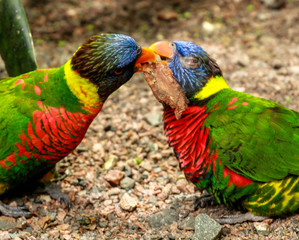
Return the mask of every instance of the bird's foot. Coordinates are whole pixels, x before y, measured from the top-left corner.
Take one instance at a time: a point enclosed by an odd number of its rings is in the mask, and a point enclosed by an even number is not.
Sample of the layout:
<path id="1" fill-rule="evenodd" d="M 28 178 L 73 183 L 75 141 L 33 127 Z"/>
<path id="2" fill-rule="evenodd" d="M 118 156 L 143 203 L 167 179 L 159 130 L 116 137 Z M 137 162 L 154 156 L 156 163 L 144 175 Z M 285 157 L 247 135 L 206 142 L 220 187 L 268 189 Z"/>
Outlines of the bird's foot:
<path id="1" fill-rule="evenodd" d="M 201 208 L 205 208 L 205 207 L 218 205 L 218 204 L 215 198 L 212 194 L 205 192 L 203 193 L 198 197 L 197 196 L 196 202 L 198 207 L 199 206 Z"/>
<path id="2" fill-rule="evenodd" d="M 269 217 L 262 216 L 258 216 L 253 214 L 249 212 L 246 213 L 237 215 L 229 215 L 222 217 L 224 218 L 215 219 L 218 223 L 223 224 L 233 224 L 242 223 L 248 221 L 262 221 L 268 218 Z"/>
<path id="3" fill-rule="evenodd" d="M 52 183 L 50 184 L 45 186 L 45 190 L 53 199 L 57 200 L 61 203 L 65 203 L 65 204 L 69 211 L 70 210 L 71 204 L 71 202 L 68 196 L 62 192 L 60 186 L 54 183 Z"/>
<path id="4" fill-rule="evenodd" d="M 39 187 L 35 192 L 40 194 L 41 193 L 48 193 L 53 199 L 57 200 L 61 203 L 65 203 L 65 204 L 69 211 L 70 210 L 71 204 L 71 202 L 67 195 L 62 192 L 60 186 L 55 183 L 49 183 L 49 182 L 44 184 L 44 187 Z"/>
<path id="5" fill-rule="evenodd" d="M 27 207 L 25 206 L 13 206 L 7 205 L 3 203 L 0 200 L 0 211 L 2 214 L 3 215 L 11 217 L 23 217 L 21 216 L 27 217 L 31 217 L 33 214 L 30 212 L 29 212 Z"/>

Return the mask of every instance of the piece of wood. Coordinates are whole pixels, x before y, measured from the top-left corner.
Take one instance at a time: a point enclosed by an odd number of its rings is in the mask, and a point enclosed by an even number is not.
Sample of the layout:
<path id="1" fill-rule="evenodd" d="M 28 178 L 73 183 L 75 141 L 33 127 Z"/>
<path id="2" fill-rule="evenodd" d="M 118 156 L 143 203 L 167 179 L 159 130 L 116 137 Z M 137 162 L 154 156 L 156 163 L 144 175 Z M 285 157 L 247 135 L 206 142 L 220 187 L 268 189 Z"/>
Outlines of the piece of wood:
<path id="1" fill-rule="evenodd" d="M 187 98 L 183 89 L 177 82 L 174 77 L 172 72 L 169 67 L 168 67 L 162 62 L 157 62 L 155 63 L 149 63 L 143 64 L 142 69 L 145 79 L 149 85 L 152 90 L 154 95 L 159 102 L 166 105 L 170 106 L 174 111 L 176 119 L 180 119 L 183 111 L 187 109 L 189 101 Z"/>

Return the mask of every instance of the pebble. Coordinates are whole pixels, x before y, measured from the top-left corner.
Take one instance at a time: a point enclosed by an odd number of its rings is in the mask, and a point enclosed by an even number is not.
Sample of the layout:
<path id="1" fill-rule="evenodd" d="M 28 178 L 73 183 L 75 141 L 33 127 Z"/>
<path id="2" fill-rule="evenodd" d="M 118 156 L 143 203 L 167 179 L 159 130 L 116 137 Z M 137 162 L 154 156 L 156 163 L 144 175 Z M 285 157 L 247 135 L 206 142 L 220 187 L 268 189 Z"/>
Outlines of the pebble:
<path id="1" fill-rule="evenodd" d="M 178 228 L 182 230 L 194 230 L 195 222 L 195 217 L 188 217 L 184 219 L 178 223 Z"/>
<path id="2" fill-rule="evenodd" d="M 148 113 L 144 115 L 145 119 L 150 125 L 154 126 L 158 126 L 158 125 L 162 124 L 162 113 L 160 112 L 155 112 L 153 111 Z"/>
<path id="3" fill-rule="evenodd" d="M 289 69 L 290 72 L 296 75 L 299 75 L 299 66 L 291 66 Z"/>
<path id="4" fill-rule="evenodd" d="M 14 218 L 5 216 L 0 216 L 0 230 L 9 230 L 14 229 L 16 228 L 18 224 Z"/>
<path id="5" fill-rule="evenodd" d="M 10 240 L 11 239 L 10 235 L 8 231 L 1 231 L 0 234 L 0 239 L 3 240 Z"/>
<path id="6" fill-rule="evenodd" d="M 192 240 L 214 240 L 219 239 L 220 236 L 222 231 L 222 226 L 213 219 L 208 216 L 209 215 L 203 214 L 198 214 L 195 219 L 195 232 L 193 236 Z"/>
<path id="7" fill-rule="evenodd" d="M 126 190 L 129 190 L 134 188 L 135 184 L 135 180 L 133 180 L 133 179 L 129 177 L 126 177 L 122 179 L 120 183 L 120 187 Z"/>
<path id="8" fill-rule="evenodd" d="M 168 183 L 170 184 L 166 184 L 165 188 L 164 186 L 162 192 L 158 195 L 158 199 L 161 200 L 166 200 L 169 196 L 171 192 L 172 186 L 172 184 Z"/>
<path id="9" fill-rule="evenodd" d="M 119 195 L 121 193 L 121 189 L 114 187 L 116 188 L 112 188 L 108 190 L 108 194 L 111 195 Z"/>
<path id="10" fill-rule="evenodd" d="M 40 195 L 39 197 L 41 201 L 44 201 L 48 203 L 51 202 L 51 197 L 48 195 Z"/>
<path id="11" fill-rule="evenodd" d="M 152 196 L 149 197 L 148 203 L 151 204 L 155 205 L 157 202 L 157 197 L 156 197 L 152 195 Z"/>
<path id="12" fill-rule="evenodd" d="M 268 223 L 264 222 L 254 222 L 253 224 L 256 230 L 259 234 L 268 235 L 270 232 L 270 227 Z"/>
<path id="13" fill-rule="evenodd" d="M 118 160 L 119 158 L 115 155 L 111 154 L 108 159 L 104 164 L 104 168 L 105 170 L 109 170 L 113 168 Z"/>
<path id="14" fill-rule="evenodd" d="M 158 228 L 162 226 L 168 225 L 174 222 L 179 220 L 179 216 L 175 209 L 164 209 L 162 211 L 152 215 L 149 218 L 149 225 L 153 228 Z"/>
<path id="15" fill-rule="evenodd" d="M 125 177 L 132 177 L 133 176 L 133 172 L 131 167 L 127 166 L 125 166 L 124 165 L 123 170 Z"/>
<path id="16" fill-rule="evenodd" d="M 115 185 L 119 185 L 121 180 L 123 179 L 124 173 L 122 171 L 118 170 L 114 169 L 116 170 L 111 170 L 106 174 L 104 178 L 110 183 L 114 185 L 115 187 Z"/>
<path id="17" fill-rule="evenodd" d="M 149 172 L 152 171 L 153 168 L 152 163 L 153 162 L 147 161 L 142 161 L 139 166 Z"/>
<path id="18" fill-rule="evenodd" d="M 158 153 L 152 153 L 154 154 L 150 154 L 150 158 L 155 161 L 158 161 L 162 159 L 162 154 Z"/>
<path id="19" fill-rule="evenodd" d="M 139 201 L 135 198 L 130 196 L 129 194 L 125 193 L 124 193 L 120 200 L 119 205 L 122 209 L 130 212 L 134 211 L 136 209 L 138 202 Z"/>
<path id="20" fill-rule="evenodd" d="M 186 193 L 194 193 L 195 190 L 195 186 L 193 184 L 189 183 L 188 183 L 186 179 L 180 179 L 176 182 L 176 186 L 181 192 Z"/>
<path id="21" fill-rule="evenodd" d="M 175 11 L 171 9 L 164 9 L 165 10 L 161 10 L 159 13 L 158 11 L 158 18 L 161 20 L 169 21 L 170 20 L 177 19 L 178 17 L 178 13 Z"/>

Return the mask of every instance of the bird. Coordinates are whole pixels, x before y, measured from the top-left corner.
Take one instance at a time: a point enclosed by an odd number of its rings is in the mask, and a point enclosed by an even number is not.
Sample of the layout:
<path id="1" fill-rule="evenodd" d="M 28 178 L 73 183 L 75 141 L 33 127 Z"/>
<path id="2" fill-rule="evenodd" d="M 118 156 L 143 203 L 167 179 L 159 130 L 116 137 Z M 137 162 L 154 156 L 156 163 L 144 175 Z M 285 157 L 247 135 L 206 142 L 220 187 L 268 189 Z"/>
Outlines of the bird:
<path id="1" fill-rule="evenodd" d="M 26 183 L 40 179 L 54 168 L 55 164 L 73 151 L 83 139 L 90 124 L 101 110 L 108 96 L 129 80 L 135 72 L 141 71 L 141 64 L 150 61 L 155 61 L 156 56 L 152 50 L 137 45 L 134 39 L 129 36 L 121 34 L 103 33 L 91 37 L 85 41 L 65 64 L 58 68 L 44 69 L 39 69 L 14 77 L 8 77 L 0 80 L 0 103 L 1 107 L 0 126 L 0 196 L 21 187 Z M 12 207 L 1 202 L 0 211 L 4 215 L 16 217 L 21 216 L 28 216 L 28 212 L 22 207 Z"/>
<path id="2" fill-rule="evenodd" d="M 244 212 L 238 215 L 230 215 L 218 220 L 222 223 L 237 223 L 251 220 L 258 221 L 270 217 L 284 216 L 298 212 L 299 198 L 299 113 L 275 102 L 231 89 L 226 82 L 220 68 L 214 59 L 201 47 L 193 42 L 185 41 L 160 41 L 149 46 L 172 71 L 175 79 L 183 89 L 189 101 L 188 107 L 182 114 L 181 118 L 177 121 L 173 109 L 166 105 L 164 109 L 163 119 L 165 135 L 169 144 L 173 149 L 180 166 L 187 180 L 211 194 L 217 202 Z"/>

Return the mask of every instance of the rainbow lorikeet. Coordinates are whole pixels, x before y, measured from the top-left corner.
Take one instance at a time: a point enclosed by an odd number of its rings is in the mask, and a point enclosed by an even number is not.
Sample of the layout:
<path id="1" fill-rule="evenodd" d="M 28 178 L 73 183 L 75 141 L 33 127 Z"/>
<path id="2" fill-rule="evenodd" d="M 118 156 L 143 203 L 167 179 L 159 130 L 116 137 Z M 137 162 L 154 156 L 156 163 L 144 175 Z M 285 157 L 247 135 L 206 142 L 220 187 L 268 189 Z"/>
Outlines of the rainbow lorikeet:
<path id="1" fill-rule="evenodd" d="M 298 211 L 299 199 L 299 113 L 268 100 L 232 90 L 227 84 L 217 63 L 199 46 L 191 42 L 183 41 L 170 42 L 162 41 L 153 44 L 150 48 L 160 55 L 161 59 L 166 61 L 176 80 L 184 90 L 187 97 L 190 102 L 187 109 L 183 113 L 181 119 L 177 120 L 172 109 L 166 106 L 164 112 L 164 128 L 168 142 L 173 149 L 187 180 L 213 194 L 217 201 L 227 206 L 250 211 L 245 215 L 250 219 L 263 219 L 255 216 L 280 216 Z M 236 217 L 235 221 L 242 221 L 248 219 Z M 223 222 L 234 222 L 234 219 L 228 220 Z"/>
<path id="2" fill-rule="evenodd" d="M 49 69 L 40 69 L 15 77 L 1 79 L 0 84 L 0 103 L 1 107 L 0 126 L 0 196 L 10 190 L 21 186 L 26 182 L 40 178 L 54 167 L 54 164 L 72 152 L 83 138 L 90 124 L 100 111 L 108 96 L 129 80 L 133 74 L 139 70 L 142 62 L 154 61 L 156 56 L 150 49 L 139 47 L 131 37 L 119 34 L 102 34 L 91 37 L 77 50 L 69 61 L 59 68 Z M 3 214 L 14 216 L 22 215 L 21 209 L 14 209 L 1 203 L 0 210 Z"/>

